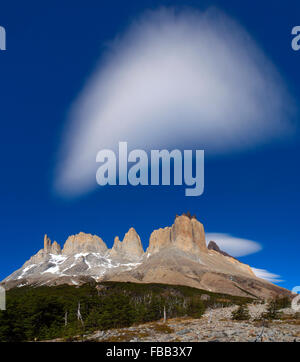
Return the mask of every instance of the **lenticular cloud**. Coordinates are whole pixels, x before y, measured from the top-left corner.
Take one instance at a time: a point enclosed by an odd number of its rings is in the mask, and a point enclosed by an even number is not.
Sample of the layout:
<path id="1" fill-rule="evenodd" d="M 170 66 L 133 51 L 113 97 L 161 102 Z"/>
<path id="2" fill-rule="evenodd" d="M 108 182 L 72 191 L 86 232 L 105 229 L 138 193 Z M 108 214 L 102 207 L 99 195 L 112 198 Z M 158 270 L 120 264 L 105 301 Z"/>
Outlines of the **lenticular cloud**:
<path id="1" fill-rule="evenodd" d="M 211 241 L 215 241 L 220 248 L 222 250 L 234 257 L 240 257 L 252 254 L 257 252 L 261 250 L 262 246 L 258 243 L 254 241 L 241 238 L 238 238 L 228 234 L 216 233 L 206 233 L 206 237 L 207 245 Z"/>
<path id="2" fill-rule="evenodd" d="M 119 141 L 127 141 L 129 148 L 152 149 L 194 147 L 205 150 L 207 154 L 216 154 L 249 148 L 263 142 L 268 142 L 289 132 L 289 122 L 291 115 L 291 102 L 276 70 L 247 33 L 235 22 L 216 10 L 210 10 L 203 13 L 163 9 L 158 11 L 147 13 L 132 25 L 124 35 L 120 36 L 110 44 L 101 62 L 75 102 L 70 113 L 59 157 L 55 182 L 56 188 L 60 193 L 75 195 L 85 192 L 96 186 L 95 175 L 97 166 L 95 160 L 97 151 L 106 148 L 116 150 Z"/>
<path id="3" fill-rule="evenodd" d="M 284 280 L 280 279 L 280 275 L 275 274 L 268 271 L 264 269 L 260 269 L 252 267 L 252 270 L 257 277 L 264 279 L 273 283 L 278 283 L 283 281 Z"/>

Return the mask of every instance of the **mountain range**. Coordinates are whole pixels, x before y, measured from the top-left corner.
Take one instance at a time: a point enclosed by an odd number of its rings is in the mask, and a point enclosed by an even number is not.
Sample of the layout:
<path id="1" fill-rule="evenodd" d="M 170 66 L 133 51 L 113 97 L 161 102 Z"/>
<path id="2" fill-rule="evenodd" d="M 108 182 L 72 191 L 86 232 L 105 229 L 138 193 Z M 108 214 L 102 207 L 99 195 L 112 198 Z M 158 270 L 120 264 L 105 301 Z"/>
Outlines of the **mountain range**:
<path id="1" fill-rule="evenodd" d="M 44 247 L 34 255 L 19 269 L 3 280 L 1 284 L 7 289 L 29 285 L 33 286 L 66 284 L 77 285 L 93 280 L 98 282 L 105 281 L 117 281 L 143 283 L 158 283 L 184 285 L 219 293 L 267 299 L 271 297 L 291 295 L 289 291 L 257 277 L 249 266 L 242 263 L 220 249 L 214 241 L 206 244 L 204 227 L 196 218 L 186 214 L 176 217 L 173 225 L 155 230 L 151 233 L 148 249 L 144 251 L 141 240 L 134 228 L 129 228 L 122 241 L 116 236 L 112 249 L 108 249 L 105 243 L 99 236 L 88 234 L 82 232 L 68 237 L 62 249 L 56 241 L 52 243 L 48 236 L 44 236 Z"/>

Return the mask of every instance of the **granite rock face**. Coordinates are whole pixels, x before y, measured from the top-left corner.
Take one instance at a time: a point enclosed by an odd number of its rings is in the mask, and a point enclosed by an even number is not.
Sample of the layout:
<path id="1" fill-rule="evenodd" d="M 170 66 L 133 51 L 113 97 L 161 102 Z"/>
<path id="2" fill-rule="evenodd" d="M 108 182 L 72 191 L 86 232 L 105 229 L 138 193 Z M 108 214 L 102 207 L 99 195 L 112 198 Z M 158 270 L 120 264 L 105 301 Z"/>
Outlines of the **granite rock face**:
<path id="1" fill-rule="evenodd" d="M 51 253 L 56 255 L 60 255 L 61 253 L 61 248 L 59 244 L 55 241 L 54 241 L 51 247 Z"/>
<path id="2" fill-rule="evenodd" d="M 114 257 L 121 259 L 134 261 L 138 260 L 143 256 L 144 252 L 141 240 L 134 228 L 130 228 L 128 232 L 126 233 L 122 242 L 119 240 L 119 236 L 115 238 L 113 247 L 110 253 L 111 256 Z"/>
<path id="3" fill-rule="evenodd" d="M 205 238 L 205 234 L 203 225 L 197 220 L 193 218 L 189 218 L 188 216 L 183 215 L 181 216 L 177 216 L 171 230 L 171 237 L 172 241 L 177 248 L 189 253 L 198 254 L 207 252 L 207 248 Z"/>
<path id="4" fill-rule="evenodd" d="M 101 238 L 95 235 L 88 234 L 81 232 L 78 234 L 70 236 L 66 241 L 63 249 L 61 254 L 68 255 L 83 253 L 98 253 L 103 254 L 107 251 L 107 247 Z"/>
<path id="5" fill-rule="evenodd" d="M 147 251 L 148 254 L 152 254 L 160 251 L 162 248 L 167 247 L 171 245 L 171 230 L 170 226 L 165 228 L 161 228 L 153 231 L 150 237 L 149 244 Z"/>
<path id="6" fill-rule="evenodd" d="M 195 254 L 207 253 L 207 248 L 206 244 L 204 228 L 202 224 L 197 220 L 193 218 L 192 219 L 185 215 L 181 215 L 176 217 L 174 223 L 171 227 L 167 227 L 163 229 L 154 230 L 150 237 L 149 246 L 147 250 L 148 253 L 154 253 L 159 252 L 162 248 L 169 247 L 173 247 L 188 253 Z"/>

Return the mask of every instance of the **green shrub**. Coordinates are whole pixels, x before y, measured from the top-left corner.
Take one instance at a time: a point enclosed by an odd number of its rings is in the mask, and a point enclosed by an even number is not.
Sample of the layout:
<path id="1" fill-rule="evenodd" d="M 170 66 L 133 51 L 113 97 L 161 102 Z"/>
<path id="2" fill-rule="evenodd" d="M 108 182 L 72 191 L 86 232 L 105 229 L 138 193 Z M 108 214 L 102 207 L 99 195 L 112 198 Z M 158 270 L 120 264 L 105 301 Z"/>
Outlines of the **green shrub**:
<path id="1" fill-rule="evenodd" d="M 250 318 L 249 310 L 248 309 L 246 305 L 242 304 L 236 310 L 232 312 L 232 319 L 235 320 L 249 320 Z"/>
<path id="2" fill-rule="evenodd" d="M 291 307 L 291 302 L 290 298 L 286 297 L 279 297 L 275 299 L 275 302 L 277 306 L 278 310 Z"/>
<path id="3" fill-rule="evenodd" d="M 279 319 L 281 315 L 280 311 L 281 307 L 280 304 L 277 299 L 270 300 L 267 306 L 267 311 L 261 315 L 261 319 L 273 320 L 274 319 Z"/>

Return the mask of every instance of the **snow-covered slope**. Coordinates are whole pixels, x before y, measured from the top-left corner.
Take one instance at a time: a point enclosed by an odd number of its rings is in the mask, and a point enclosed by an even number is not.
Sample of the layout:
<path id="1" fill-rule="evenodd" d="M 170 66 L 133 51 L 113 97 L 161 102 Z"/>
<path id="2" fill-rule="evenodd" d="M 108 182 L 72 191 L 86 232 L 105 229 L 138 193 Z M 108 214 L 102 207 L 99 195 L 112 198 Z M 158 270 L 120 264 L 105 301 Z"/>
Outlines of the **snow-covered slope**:
<path id="1" fill-rule="evenodd" d="M 118 252 L 116 252 L 114 247 L 108 250 L 102 239 L 94 235 L 82 233 L 70 236 L 65 243 L 63 250 L 54 248 L 56 241 L 52 245 L 49 238 L 45 234 L 44 241 L 44 248 L 28 260 L 23 266 L 8 277 L 3 282 L 5 283 L 22 281 L 21 285 L 32 284 L 38 285 L 43 284 L 52 284 L 62 277 L 64 281 L 70 280 L 72 284 L 77 284 L 76 279 L 82 276 L 90 277 L 97 281 L 102 279 L 108 270 L 116 270 L 117 272 L 128 271 L 140 265 L 142 261 L 143 253 L 141 242 L 134 229 L 130 229 L 129 233 L 125 235 L 123 242 L 118 241 Z M 137 241 L 140 245 L 141 251 L 135 254 L 127 252 L 131 247 L 132 242 L 136 246 Z"/>

